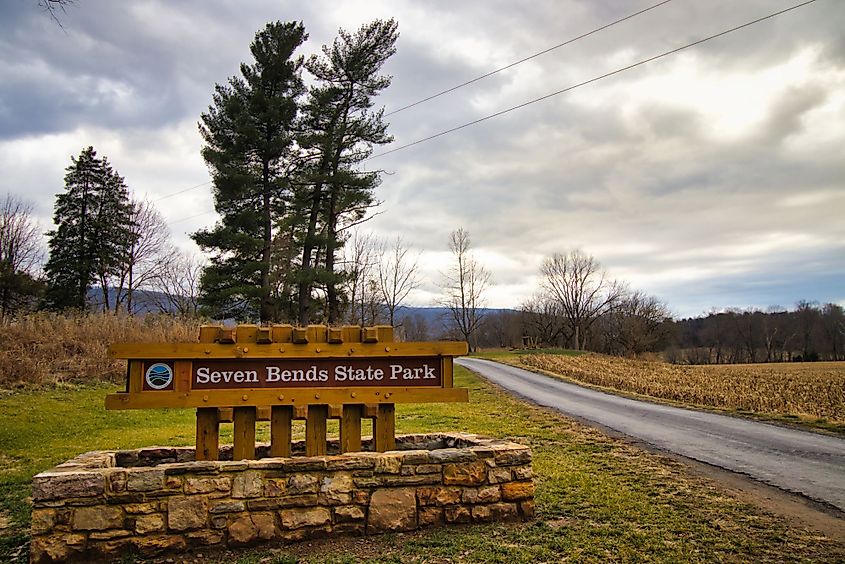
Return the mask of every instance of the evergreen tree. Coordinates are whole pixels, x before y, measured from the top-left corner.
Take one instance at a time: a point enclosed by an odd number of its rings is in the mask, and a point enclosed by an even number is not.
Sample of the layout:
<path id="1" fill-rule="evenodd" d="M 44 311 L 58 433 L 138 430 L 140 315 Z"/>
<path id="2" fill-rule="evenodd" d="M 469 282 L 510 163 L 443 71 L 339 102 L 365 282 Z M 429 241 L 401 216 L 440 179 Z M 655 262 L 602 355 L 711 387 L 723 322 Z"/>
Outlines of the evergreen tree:
<path id="1" fill-rule="evenodd" d="M 374 97 L 390 85 L 391 77 L 379 73 L 386 60 L 395 53 L 395 43 L 398 36 L 397 23 L 392 20 L 377 20 L 363 26 L 353 35 L 341 29 L 332 45 L 322 47 L 323 54 L 309 59 L 306 68 L 316 79 L 316 83 L 310 90 L 304 110 L 303 129 L 299 142 L 306 155 L 308 165 L 303 174 L 305 183 L 297 192 L 296 202 L 303 221 L 302 256 L 299 275 L 298 318 L 301 325 L 312 321 L 315 284 L 325 289 L 327 323 L 335 323 L 341 319 L 342 296 L 339 288 L 343 281 L 343 274 L 336 270 L 336 255 L 341 251 L 344 239 L 342 231 L 361 220 L 374 204 L 373 192 L 380 182 L 380 172 L 361 172 L 357 167 L 372 154 L 373 146 L 391 142 L 383 116 L 383 110 L 372 111 Z"/>
<path id="2" fill-rule="evenodd" d="M 202 248 L 214 253 L 202 275 L 200 302 L 211 316 L 244 318 L 257 316 L 262 321 L 276 321 L 284 317 L 284 296 L 279 296 L 275 290 L 286 287 L 277 283 L 280 277 L 274 270 L 274 253 L 289 195 L 293 155 L 292 125 L 298 114 L 297 98 L 304 92 L 301 77 L 302 58 L 293 58 L 294 52 L 307 38 L 303 25 L 295 22 L 274 22 L 257 33 L 251 47 L 254 64 L 241 64 L 241 77 L 231 77 L 226 85 L 216 85 L 213 103 L 201 117 L 200 131 L 206 143 L 201 152 L 213 175 L 215 208 L 222 218 L 214 228 L 199 231 L 191 236 Z"/>
<path id="3" fill-rule="evenodd" d="M 53 219 L 58 229 L 48 232 L 49 259 L 45 267 L 47 277 L 46 306 L 53 309 L 73 308 L 85 310 L 88 286 L 99 279 L 103 283 L 114 272 L 130 241 L 131 209 L 124 179 L 113 170 L 105 158 L 98 158 L 93 146 L 81 151 L 79 158 L 72 158 L 65 177 L 65 192 L 57 195 Z"/>

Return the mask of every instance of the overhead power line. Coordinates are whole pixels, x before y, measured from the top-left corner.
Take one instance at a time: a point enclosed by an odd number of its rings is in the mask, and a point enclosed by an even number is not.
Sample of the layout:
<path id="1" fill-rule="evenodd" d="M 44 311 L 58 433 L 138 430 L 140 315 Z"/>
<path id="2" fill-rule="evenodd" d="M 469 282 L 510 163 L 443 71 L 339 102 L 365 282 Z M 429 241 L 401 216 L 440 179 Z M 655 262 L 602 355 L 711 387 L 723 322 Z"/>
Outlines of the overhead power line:
<path id="1" fill-rule="evenodd" d="M 817 0 L 808 0 L 803 2 L 704 38 L 682 46 L 642 60 L 562 89 L 463 124 L 414 141 L 387 151 L 371 156 L 368 160 L 372 160 L 449 134 L 517 110 L 533 104 L 623 72 L 701 44 L 786 13 L 815 2 Z"/>
<path id="2" fill-rule="evenodd" d="M 206 185 L 211 184 L 211 180 L 204 182 L 188 188 L 182 189 L 172 193 L 167 194 L 154 200 L 156 202 L 164 200 L 181 194 L 201 187 Z"/>
<path id="3" fill-rule="evenodd" d="M 651 6 L 580 35 L 544 50 L 526 57 L 514 62 L 467 81 L 392 111 L 385 114 L 385 117 L 395 114 L 424 103 L 484 79 L 540 56 L 609 28 L 618 24 L 671 2 L 673 0 L 665 0 Z"/>
<path id="4" fill-rule="evenodd" d="M 216 210 L 212 210 L 193 215 L 169 222 L 169 225 L 174 225 L 180 223 L 203 216 L 215 213 Z"/>
<path id="5" fill-rule="evenodd" d="M 370 160 L 403 150 L 495 118 L 547 99 L 573 90 L 679 52 L 776 17 L 810 4 L 817 0 L 807 0 L 798 4 L 772 13 L 676 48 L 642 60 L 545 95 L 463 124 L 417 140 L 384 152 L 371 156 L 364 160 Z M 213 213 L 212 210 L 170 222 L 171 225 Z M 192 187 L 179 192 L 179 193 L 200 187 L 208 182 Z M 177 194 L 172 194 L 159 199 L 166 198 Z M 648 9 L 659 6 L 659 4 Z"/>

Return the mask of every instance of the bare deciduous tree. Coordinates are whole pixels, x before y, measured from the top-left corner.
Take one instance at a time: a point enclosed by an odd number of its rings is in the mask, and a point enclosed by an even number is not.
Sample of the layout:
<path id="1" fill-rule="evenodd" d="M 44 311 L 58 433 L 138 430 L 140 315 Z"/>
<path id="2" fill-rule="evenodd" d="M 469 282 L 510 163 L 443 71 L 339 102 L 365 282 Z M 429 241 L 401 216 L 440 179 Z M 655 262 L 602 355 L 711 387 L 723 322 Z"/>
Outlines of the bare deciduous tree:
<path id="1" fill-rule="evenodd" d="M 150 295 L 154 305 L 162 312 L 176 314 L 183 317 L 195 317 L 198 312 L 200 278 L 205 262 L 200 256 L 187 254 L 173 249 L 169 255 L 169 260 L 161 265 L 156 272 L 156 276 L 150 281 L 149 286 L 153 291 Z"/>
<path id="2" fill-rule="evenodd" d="M 591 325 L 602 315 L 610 311 L 624 293 L 624 285 L 609 278 L 594 257 L 577 249 L 565 254 L 557 253 L 543 261 L 541 272 L 544 277 L 543 286 L 559 303 L 570 326 L 574 348 L 581 351 L 584 347 L 587 333 Z"/>
<path id="3" fill-rule="evenodd" d="M 551 297 L 545 292 L 541 292 L 523 302 L 520 308 L 524 333 L 534 345 L 556 346 L 568 344 L 572 335 L 568 332 L 569 326 L 563 314 L 562 308 L 557 300 Z"/>
<path id="4" fill-rule="evenodd" d="M 140 288 L 149 285 L 158 278 L 161 271 L 166 268 L 176 259 L 175 252 L 169 245 L 170 234 L 166 221 L 150 201 L 133 201 L 131 217 L 131 245 L 115 280 L 117 291 L 115 299 L 115 311 L 123 304 L 129 314 L 134 313 L 135 292 Z"/>
<path id="5" fill-rule="evenodd" d="M 460 333 L 467 342 L 471 352 L 477 349 L 474 337 L 483 319 L 484 293 L 490 282 L 491 275 L 474 257 L 471 251 L 471 243 L 469 233 L 461 227 L 450 234 L 449 247 L 454 259 L 453 265 L 444 276 L 444 296 L 439 304 L 449 309 L 451 319 Z"/>
<path id="6" fill-rule="evenodd" d="M 619 301 L 619 305 L 614 312 L 614 316 L 618 324 L 617 334 L 625 356 L 638 356 L 648 351 L 659 350 L 658 345 L 665 339 L 666 335 L 664 322 L 671 316 L 667 306 L 657 298 L 640 291 L 635 291 L 627 294 Z"/>
<path id="7" fill-rule="evenodd" d="M 40 261 L 43 257 L 40 231 L 32 216 L 32 205 L 13 195 L 6 195 L 0 206 L 0 321 L 4 321 L 9 315 L 13 314 L 28 300 L 32 300 L 37 288 L 35 279 Z"/>
<path id="8" fill-rule="evenodd" d="M 38 0 L 38 6 L 42 8 L 61 29 L 65 29 L 64 28 L 58 16 L 58 12 L 66 13 L 66 7 L 74 4 L 76 0 Z"/>
<path id="9" fill-rule="evenodd" d="M 357 325 L 371 325 L 377 323 L 381 312 L 377 284 L 374 278 L 374 272 L 378 258 L 377 241 L 373 235 L 356 230 L 344 246 L 344 267 L 349 298 L 349 307 L 346 318 L 349 323 Z"/>
<path id="10" fill-rule="evenodd" d="M 386 248 L 382 247 L 377 268 L 379 291 L 388 315 L 388 321 L 391 326 L 395 326 L 395 315 L 398 307 L 402 304 L 409 294 L 421 284 L 418 275 L 418 270 L 419 253 L 415 256 L 409 256 L 409 249 L 404 246 L 401 236 L 397 236 L 391 245 Z"/>

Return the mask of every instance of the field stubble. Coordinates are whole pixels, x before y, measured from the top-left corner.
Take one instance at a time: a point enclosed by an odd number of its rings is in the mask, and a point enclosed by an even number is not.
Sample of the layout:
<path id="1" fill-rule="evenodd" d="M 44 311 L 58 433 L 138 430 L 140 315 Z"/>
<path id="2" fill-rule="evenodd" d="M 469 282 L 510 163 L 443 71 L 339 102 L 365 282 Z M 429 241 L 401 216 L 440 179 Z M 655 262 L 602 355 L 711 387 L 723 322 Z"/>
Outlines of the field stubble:
<path id="1" fill-rule="evenodd" d="M 539 355 L 520 356 L 520 362 L 525 366 L 557 374 L 585 383 L 688 404 L 764 414 L 777 414 L 820 419 L 835 424 L 845 424 L 845 362 L 836 362 L 690 366 L 674 365 L 662 362 L 624 359 L 593 354 L 579 356 Z"/>
<path id="2" fill-rule="evenodd" d="M 0 328 L 0 389 L 40 388 L 44 386 L 101 382 L 119 383 L 123 380 L 126 368 L 126 361 L 109 358 L 107 351 L 109 344 L 120 342 L 192 342 L 197 339 L 200 322 L 193 320 L 188 321 L 166 315 L 131 316 L 108 314 L 58 314 L 43 312 L 20 317 Z"/>

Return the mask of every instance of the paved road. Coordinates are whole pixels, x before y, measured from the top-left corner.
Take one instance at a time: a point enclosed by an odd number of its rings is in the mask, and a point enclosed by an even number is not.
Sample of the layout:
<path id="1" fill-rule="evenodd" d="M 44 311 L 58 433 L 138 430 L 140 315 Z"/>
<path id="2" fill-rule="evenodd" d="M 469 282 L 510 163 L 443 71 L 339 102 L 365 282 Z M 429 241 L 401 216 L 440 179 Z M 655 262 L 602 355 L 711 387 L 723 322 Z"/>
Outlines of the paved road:
<path id="1" fill-rule="evenodd" d="M 805 432 L 733 417 L 634 400 L 593 390 L 514 367 L 480 359 L 462 358 L 455 362 L 476 372 L 492 382 L 540 405 L 553 408 L 583 420 L 594 422 L 662 449 L 729 470 L 741 473 L 781 489 L 802 494 L 812 499 L 825 502 L 845 511 L 845 439 Z"/>

